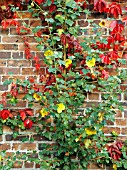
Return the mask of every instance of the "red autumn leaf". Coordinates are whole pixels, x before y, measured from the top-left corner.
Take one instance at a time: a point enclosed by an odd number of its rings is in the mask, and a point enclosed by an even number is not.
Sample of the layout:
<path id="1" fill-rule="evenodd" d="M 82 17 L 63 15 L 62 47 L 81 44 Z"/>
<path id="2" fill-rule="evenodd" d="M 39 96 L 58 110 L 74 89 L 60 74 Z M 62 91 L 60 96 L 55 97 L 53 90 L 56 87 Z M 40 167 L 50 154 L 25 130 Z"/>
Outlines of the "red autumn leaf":
<path id="1" fill-rule="evenodd" d="M 103 79 L 107 79 L 109 76 L 109 72 L 105 71 L 107 70 L 102 70 L 102 77 Z"/>
<path id="2" fill-rule="evenodd" d="M 107 4 L 106 3 L 104 0 L 96 0 L 94 4 L 94 10 L 95 10 L 101 13 L 104 12 L 105 12 Z"/>
<path id="3" fill-rule="evenodd" d="M 4 20 L 2 20 L 1 24 L 3 29 L 5 29 L 9 26 L 9 22 L 8 22 Z"/>
<path id="4" fill-rule="evenodd" d="M 41 39 L 42 35 L 42 30 L 39 30 L 36 34 L 35 32 L 35 36 L 40 37 Z"/>
<path id="5" fill-rule="evenodd" d="M 4 120 L 5 120 L 9 117 L 10 113 L 11 112 L 7 110 L 3 110 L 1 111 L 0 112 L 0 117 Z"/>
<path id="6" fill-rule="evenodd" d="M 51 4 L 49 8 L 49 12 L 51 13 L 56 11 L 57 7 L 55 6 L 57 5 Z"/>
<path id="7" fill-rule="evenodd" d="M 45 0 L 33 0 L 37 3 L 38 3 L 39 6 L 42 2 L 43 4 Z"/>
<path id="8" fill-rule="evenodd" d="M 107 55 L 101 54 L 100 57 L 102 59 L 102 63 L 109 64 L 111 63 L 110 60 L 109 56 Z"/>
<path id="9" fill-rule="evenodd" d="M 16 28 L 16 32 L 20 35 L 25 35 L 29 33 L 30 33 L 30 29 L 24 26 L 21 26 Z"/>
<path id="10" fill-rule="evenodd" d="M 37 64 L 39 62 L 39 58 L 40 57 L 36 56 L 35 55 L 34 60 Z"/>
<path id="11" fill-rule="evenodd" d="M 37 71 L 41 70 L 40 69 L 40 64 L 38 63 L 35 64 L 36 70 Z"/>
<path id="12" fill-rule="evenodd" d="M 29 78 L 30 83 L 34 83 L 34 78 Z"/>
<path id="13" fill-rule="evenodd" d="M 32 128 L 33 124 L 32 120 L 28 119 L 27 118 L 24 122 L 24 127 L 28 129 Z"/>
<path id="14" fill-rule="evenodd" d="M 117 52 L 115 51 L 111 51 L 106 55 L 110 57 L 109 58 L 113 60 L 117 60 L 119 57 Z"/>
<path id="15" fill-rule="evenodd" d="M 127 24 L 127 17 L 125 17 L 121 20 Z"/>
<path id="16" fill-rule="evenodd" d="M 30 116 L 33 116 L 33 113 L 31 109 L 25 109 L 26 114 Z"/>
<path id="17" fill-rule="evenodd" d="M 115 18 L 119 17 L 117 16 L 120 15 L 122 14 L 122 10 L 120 4 L 118 4 L 114 2 L 110 4 L 107 10 L 108 13 L 114 15 Z"/>
<path id="18" fill-rule="evenodd" d="M 26 115 L 25 111 L 20 111 L 20 116 L 23 121 L 25 120 L 26 116 Z"/>

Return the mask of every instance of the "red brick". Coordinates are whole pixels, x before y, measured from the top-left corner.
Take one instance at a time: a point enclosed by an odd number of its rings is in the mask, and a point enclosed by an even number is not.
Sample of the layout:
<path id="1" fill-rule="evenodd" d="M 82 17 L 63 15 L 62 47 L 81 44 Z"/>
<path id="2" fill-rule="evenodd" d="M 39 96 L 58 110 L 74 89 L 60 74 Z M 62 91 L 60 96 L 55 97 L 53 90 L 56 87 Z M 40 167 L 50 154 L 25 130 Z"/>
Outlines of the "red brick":
<path id="1" fill-rule="evenodd" d="M 40 20 L 41 19 L 38 19 L 34 20 L 30 20 L 30 25 L 31 27 L 42 26 L 42 24 Z"/>
<path id="2" fill-rule="evenodd" d="M 126 126 L 127 124 L 127 120 L 125 119 L 117 119 L 115 120 L 116 122 L 116 127 L 117 125 L 120 126 Z"/>
<path id="3" fill-rule="evenodd" d="M 14 74 L 18 75 L 16 74 L 20 74 L 20 68 L 3 68 L 4 73 L 7 75 L 10 73 L 12 73 L 12 76 Z"/>
<path id="4" fill-rule="evenodd" d="M 114 111 L 116 112 L 115 117 L 122 117 L 122 112 L 119 110 Z"/>
<path id="5" fill-rule="evenodd" d="M 0 144 L 0 151 L 4 150 L 8 150 L 12 148 L 11 147 L 10 144 L 4 143 L 6 144 Z"/>
<path id="6" fill-rule="evenodd" d="M 3 129 L 3 133 L 10 133 L 14 131 L 8 126 L 5 126 L 4 124 Z"/>
<path id="7" fill-rule="evenodd" d="M 6 66 L 7 61 L 5 60 L 0 60 L 0 66 Z"/>
<path id="8" fill-rule="evenodd" d="M 38 75 L 36 74 L 40 75 L 38 74 L 44 74 L 45 73 L 45 69 L 43 68 L 42 68 L 37 72 L 36 73 L 35 68 L 22 68 L 22 75 Z"/>
<path id="9" fill-rule="evenodd" d="M 30 46 L 31 51 L 39 51 L 36 46 L 38 44 L 36 43 L 32 43 L 34 44 L 29 44 Z M 18 50 L 20 51 L 24 51 L 25 49 L 25 48 L 24 44 L 19 44 Z"/>
<path id="10" fill-rule="evenodd" d="M 11 66 L 16 67 L 30 67 L 31 65 L 31 61 L 29 60 L 8 60 L 7 62 L 7 66 L 10 66 L 13 67 Z"/>
<path id="11" fill-rule="evenodd" d="M 122 128 L 121 130 L 121 134 L 124 135 L 126 135 L 127 137 L 127 128 Z"/>
<path id="12" fill-rule="evenodd" d="M 2 86 L 4 85 L 0 85 L 0 91 L 7 91 L 8 90 L 8 86 L 6 85 Z"/>
<path id="13" fill-rule="evenodd" d="M 33 162 L 25 162 L 25 168 L 33 168 L 34 164 Z"/>
<path id="14" fill-rule="evenodd" d="M 18 107 L 26 107 L 26 101 L 24 101 L 18 100 L 18 103 L 14 106 L 13 107 L 17 108 Z M 10 104 L 5 105 L 8 107 L 11 107 L 13 105 Z"/>
<path id="15" fill-rule="evenodd" d="M 16 75 L 18 76 L 14 75 L 16 76 L 2 76 L 2 82 L 5 82 L 3 81 L 13 79 L 13 81 L 17 80 L 18 79 L 22 81 L 25 80 L 25 76 Z"/>
<path id="16" fill-rule="evenodd" d="M 0 35 L 8 35 L 9 33 L 9 29 L 5 29 L 7 30 L 1 28 L 3 27 L 0 27 L 0 28 Z"/>
<path id="17" fill-rule="evenodd" d="M 25 149 L 30 150 L 36 150 L 36 144 L 34 143 L 21 143 L 21 150 L 27 150 Z"/>
<path id="18" fill-rule="evenodd" d="M 32 17 L 32 14 L 30 12 L 27 12 L 28 11 L 20 12 L 19 10 L 17 15 L 16 15 L 16 18 L 19 18 L 20 19 L 22 17 L 22 19 L 26 19 L 27 17 L 28 19 Z M 19 14 L 19 15 L 18 15 Z"/>
<path id="19" fill-rule="evenodd" d="M 4 59 L 2 60 L 6 59 L 10 59 L 11 57 L 11 52 L 0 52 L 0 59 Z M 3 60 L 3 62 L 4 62 L 4 61 Z"/>
<path id="20" fill-rule="evenodd" d="M 19 150 L 19 148 L 20 144 L 18 143 L 14 143 L 12 146 L 12 150 Z"/>
<path id="21" fill-rule="evenodd" d="M 12 58 L 17 59 L 22 59 L 23 57 L 23 52 L 13 52 L 12 54 Z"/>
<path id="22" fill-rule="evenodd" d="M 114 131 L 119 134 L 120 134 L 120 128 L 116 127 L 105 127 L 104 126 L 103 131 L 105 134 L 109 134 L 113 131 Z"/>
<path id="23" fill-rule="evenodd" d="M 15 161 L 13 167 L 14 168 L 22 168 L 23 162 L 19 161 Z"/>
<path id="24" fill-rule="evenodd" d="M 90 93 L 92 94 L 88 94 L 88 99 L 91 100 L 99 100 L 99 94 L 95 93 Z"/>
<path id="25" fill-rule="evenodd" d="M 14 44 L 0 44 L 0 49 L 1 51 L 6 50 L 18 50 L 18 45 Z"/>
<path id="26" fill-rule="evenodd" d="M 83 20 L 79 20 L 78 23 L 80 26 L 81 27 L 87 27 L 88 26 L 88 22 Z"/>

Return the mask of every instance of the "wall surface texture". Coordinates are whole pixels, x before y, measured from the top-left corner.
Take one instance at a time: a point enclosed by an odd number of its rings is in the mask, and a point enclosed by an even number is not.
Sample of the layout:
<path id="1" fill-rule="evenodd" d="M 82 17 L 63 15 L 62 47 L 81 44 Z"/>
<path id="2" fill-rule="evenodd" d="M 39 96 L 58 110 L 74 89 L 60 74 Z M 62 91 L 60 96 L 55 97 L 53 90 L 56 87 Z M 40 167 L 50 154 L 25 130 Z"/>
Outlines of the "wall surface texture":
<path id="1" fill-rule="evenodd" d="M 4 31 L 0 25 L 0 97 L 2 93 L 9 90 L 9 86 L 4 86 L 2 85 L 5 80 L 10 78 L 24 80 L 29 78 L 34 77 L 37 83 L 39 80 L 39 75 L 35 70 L 34 66 L 34 62 L 31 60 L 26 60 L 24 53 L 24 44 L 22 39 L 23 38 L 16 34 L 15 27 L 11 27 Z M 7 155 L 11 155 L 11 153 L 17 151 L 26 152 L 31 149 L 36 150 L 41 150 L 41 143 L 48 142 L 43 139 L 39 136 L 34 133 L 34 126 L 31 130 L 23 131 L 17 129 L 21 135 L 14 139 L 12 134 L 12 130 L 8 127 L 4 125 L 3 131 L 3 135 L 0 136 L 0 150 L 7 150 Z M 104 127 L 104 131 L 107 136 L 113 131 L 117 132 L 120 136 L 120 138 L 127 138 L 127 97 L 123 94 L 119 94 L 119 99 L 122 103 L 124 107 L 124 112 L 117 111 L 116 118 L 114 122 L 108 122 L 108 126 Z M 45 30 L 45 23 L 41 23 L 40 19 L 32 18 L 30 13 L 26 11 L 21 11 L 20 14 L 25 22 L 31 26 L 42 25 Z M 101 101 L 101 95 L 97 90 L 87 96 L 87 100 L 84 105 L 88 106 L 92 104 L 96 104 Z M 29 37 L 28 40 L 33 54 L 37 55 L 41 58 L 43 58 L 43 53 L 38 51 L 36 47 L 36 43 L 33 35 L 26 35 Z M 23 94 L 21 94 L 17 97 L 21 99 L 19 103 L 15 106 L 8 105 L 7 108 L 14 110 L 14 115 L 17 114 L 15 111 L 20 110 L 27 107 L 27 102 L 22 101 Z M 13 168 L 20 168 L 23 170 L 26 168 L 31 170 L 40 168 L 39 166 L 29 162 L 24 162 L 20 165 L 16 162 Z M 77 21 L 81 29 L 86 28 L 90 31 L 91 26 L 88 22 L 85 15 L 83 13 Z M 106 26 L 111 22 L 107 20 L 106 16 L 98 13 L 94 13 L 90 16 L 94 21 L 97 25 L 102 19 L 106 21 Z M 30 137 L 34 138 L 34 142 L 26 142 L 22 143 L 21 140 L 25 137 Z M 89 168 L 93 170 L 101 169 L 97 165 L 90 165 Z M 121 5 L 124 10 L 127 5 L 127 1 L 121 1 Z M 42 67 L 39 74 L 42 74 L 45 72 L 45 66 L 42 61 Z M 120 87 L 124 89 L 127 88 L 127 80 Z M 88 35 L 79 35 L 79 39 L 82 40 L 83 37 Z M 107 28 L 104 28 L 105 36 L 108 32 Z M 127 16 L 127 11 L 123 13 L 123 17 Z M 35 105 L 34 110 L 35 114 L 38 106 Z M 127 66 L 122 66 L 126 69 L 127 69 Z M 127 34 L 127 28 L 125 33 L 123 34 Z M 111 167 L 106 169 L 112 169 Z M 104 169 L 106 168 L 101 168 Z"/>

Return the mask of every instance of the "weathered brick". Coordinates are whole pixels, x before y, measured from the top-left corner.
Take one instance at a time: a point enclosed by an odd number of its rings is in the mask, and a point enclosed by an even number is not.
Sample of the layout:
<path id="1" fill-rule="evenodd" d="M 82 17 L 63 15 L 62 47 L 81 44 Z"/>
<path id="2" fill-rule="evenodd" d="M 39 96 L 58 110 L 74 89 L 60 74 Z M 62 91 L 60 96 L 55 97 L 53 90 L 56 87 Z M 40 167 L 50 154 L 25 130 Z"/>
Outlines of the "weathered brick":
<path id="1" fill-rule="evenodd" d="M 17 59 L 22 59 L 23 57 L 23 52 L 13 52 L 12 54 L 12 58 Z"/>
<path id="2" fill-rule="evenodd" d="M 11 147 L 10 144 L 6 143 L 4 144 L 0 144 L 0 151 L 4 150 L 8 150 L 12 148 Z"/>
<path id="3" fill-rule="evenodd" d="M 116 127 L 117 125 L 120 126 L 126 126 L 127 124 L 127 119 L 118 119 L 114 120 L 116 121 Z"/>
<path id="4" fill-rule="evenodd" d="M 99 100 L 99 94 L 96 93 L 92 93 L 88 95 L 88 99 L 91 100 Z"/>
<path id="5" fill-rule="evenodd" d="M 4 59 L 2 60 L 6 59 L 10 59 L 11 57 L 11 52 L 0 52 L 0 59 Z M 3 62 L 4 62 L 4 61 L 3 60 Z"/>
<path id="6" fill-rule="evenodd" d="M 4 68 L 3 70 L 4 74 L 8 75 L 9 74 L 11 73 L 12 75 L 15 74 L 17 75 L 20 74 L 20 68 L 16 68 L 12 67 L 14 68 Z"/>
<path id="7" fill-rule="evenodd" d="M 35 19 L 37 20 L 30 20 L 30 25 L 31 27 L 42 26 L 41 21 L 40 23 L 40 19 Z"/>
<path id="8" fill-rule="evenodd" d="M 27 150 L 25 149 L 30 150 L 36 150 L 36 143 L 21 143 L 21 150 Z"/>
<path id="9" fill-rule="evenodd" d="M 0 44 L 0 49 L 1 51 L 6 50 L 18 50 L 18 45 L 16 44 Z"/>
<path id="10" fill-rule="evenodd" d="M 8 86 L 6 85 L 0 85 L 0 91 L 4 91 L 8 90 Z"/>
<path id="11" fill-rule="evenodd" d="M 38 44 L 36 43 L 32 43 L 34 44 L 29 44 L 31 51 L 39 51 L 36 46 Z M 25 49 L 25 48 L 24 44 L 19 44 L 18 50 L 20 51 L 24 51 Z"/>
<path id="12" fill-rule="evenodd" d="M 36 75 L 40 73 L 40 74 L 44 74 L 45 73 L 45 69 L 43 68 L 41 68 L 38 72 L 34 69 L 36 68 L 22 68 L 22 75 Z"/>
<path id="13" fill-rule="evenodd" d="M 23 162 L 19 161 L 15 161 L 13 167 L 14 168 L 22 168 Z"/>
<path id="14" fill-rule="evenodd" d="M 113 131 L 114 131 L 119 134 L 120 134 L 120 128 L 116 127 L 105 127 L 104 126 L 103 131 L 105 134 L 109 134 Z"/>
<path id="15" fill-rule="evenodd" d="M 25 162 L 25 168 L 33 168 L 34 164 L 33 162 Z"/>
<path id="16" fill-rule="evenodd" d="M 13 131 L 9 126 L 5 126 L 4 124 L 3 129 L 3 133 L 12 133 Z"/>
<path id="17" fill-rule="evenodd" d="M 20 144 L 18 143 L 13 143 L 12 148 L 12 150 L 19 150 L 19 148 Z"/>
<path id="18" fill-rule="evenodd" d="M 121 131 L 122 136 L 123 135 L 127 135 L 127 128 L 122 128 Z"/>
<path id="19" fill-rule="evenodd" d="M 87 27 L 88 26 L 88 22 L 83 20 L 79 20 L 78 23 L 80 26 L 81 27 Z"/>
<path id="20" fill-rule="evenodd" d="M 7 62 L 7 66 L 12 67 L 30 67 L 31 65 L 31 61 L 29 60 L 8 60 Z"/>
<path id="21" fill-rule="evenodd" d="M 16 75 L 14 76 L 2 76 L 2 79 L 1 79 L 3 83 L 6 79 L 7 80 L 13 79 L 13 81 L 14 81 L 18 79 L 22 81 L 26 80 L 25 79 L 25 76 Z"/>

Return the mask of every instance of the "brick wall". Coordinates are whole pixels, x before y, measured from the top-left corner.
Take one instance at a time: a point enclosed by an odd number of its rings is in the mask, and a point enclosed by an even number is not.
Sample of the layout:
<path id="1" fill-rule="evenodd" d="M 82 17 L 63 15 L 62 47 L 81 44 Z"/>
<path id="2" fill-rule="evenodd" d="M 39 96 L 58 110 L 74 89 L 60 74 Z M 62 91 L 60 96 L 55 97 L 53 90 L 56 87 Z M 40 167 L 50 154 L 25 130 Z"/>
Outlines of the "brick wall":
<path id="1" fill-rule="evenodd" d="M 17 35 L 14 27 L 10 27 L 10 28 L 6 30 L 2 30 L 2 28 L 0 25 L 0 96 L 5 91 L 10 89 L 6 86 L 2 86 L 3 82 L 7 79 L 13 78 L 14 79 L 19 78 L 20 80 L 24 80 L 34 76 L 37 83 L 39 79 L 39 74 L 35 71 L 34 64 L 33 60 L 26 60 L 24 52 L 24 44 L 22 38 L 18 35 Z M 39 136 L 36 135 L 34 131 L 34 127 L 30 130 L 23 131 L 16 129 L 20 134 L 17 138 L 13 139 L 13 131 L 8 127 L 4 125 L 3 131 L 3 135 L 0 136 L 0 150 L 7 150 L 7 155 L 11 155 L 12 153 L 17 151 L 26 152 L 31 149 L 36 150 L 41 150 L 41 143 L 48 142 L 43 139 Z M 104 131 L 108 136 L 113 130 L 120 134 L 120 138 L 127 138 L 127 101 L 126 103 L 127 97 L 123 94 L 119 94 L 119 99 L 123 104 L 124 108 L 124 112 L 117 111 L 116 118 L 114 122 L 108 122 L 108 126 L 104 127 Z M 26 11 L 22 11 L 20 14 L 26 23 L 32 26 L 41 25 L 40 19 L 32 18 L 30 13 Z M 92 105 L 90 104 L 101 102 L 102 98 L 100 92 L 95 92 L 92 94 L 88 94 L 87 99 L 85 105 Z M 28 38 L 31 49 L 31 52 L 35 55 L 37 55 L 41 58 L 43 58 L 43 54 L 37 50 L 35 41 L 32 35 L 28 35 L 29 39 Z M 87 21 L 86 17 L 83 13 L 79 18 L 78 23 L 81 29 L 86 28 L 90 31 L 91 25 Z M 39 166 L 29 162 L 24 162 L 20 165 L 16 162 L 13 168 L 21 168 L 24 170 L 26 169 L 24 168 L 35 169 L 39 168 Z M 105 24 L 109 24 L 105 15 L 99 14 L 95 12 L 90 17 L 90 19 L 93 19 L 95 23 L 99 23 L 101 19 L 104 19 L 108 22 Z M 27 107 L 27 102 L 21 100 L 16 106 L 8 106 L 9 109 L 19 110 Z M 22 139 L 27 137 L 29 138 L 34 138 L 34 142 L 29 141 L 22 143 Z M 88 168 L 92 170 L 99 169 L 99 167 L 95 165 L 90 165 Z M 121 1 L 122 8 L 125 9 L 125 6 L 127 6 L 127 1 Z M 42 61 L 41 75 L 45 72 L 45 66 Z M 121 87 L 126 89 L 127 85 L 127 81 L 124 81 Z M 123 17 L 127 16 L 127 12 L 124 11 Z M 80 34 L 79 39 L 81 39 L 85 36 Z M 34 113 L 36 113 L 37 107 L 34 107 Z M 19 98 L 22 99 L 23 94 L 20 94 Z M 103 169 L 111 169 L 111 167 L 107 168 L 101 168 Z M 108 33 L 108 32 L 105 27 L 105 32 Z M 127 66 L 124 66 L 126 70 Z M 20 17 L 18 20 L 20 21 Z"/>

